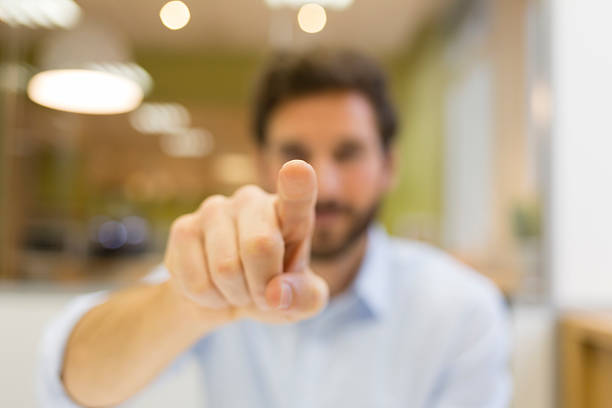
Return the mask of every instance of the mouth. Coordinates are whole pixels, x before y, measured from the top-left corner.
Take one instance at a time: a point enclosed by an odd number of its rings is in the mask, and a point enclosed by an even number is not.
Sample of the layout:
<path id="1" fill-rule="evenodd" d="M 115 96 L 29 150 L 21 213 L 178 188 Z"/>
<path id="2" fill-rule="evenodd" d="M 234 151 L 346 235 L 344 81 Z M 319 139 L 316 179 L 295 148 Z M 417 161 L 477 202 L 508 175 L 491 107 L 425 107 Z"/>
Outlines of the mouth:
<path id="1" fill-rule="evenodd" d="M 340 211 L 334 210 L 321 210 L 316 212 L 316 223 L 319 225 L 326 225 L 330 224 L 334 222 L 340 218 L 342 214 Z"/>

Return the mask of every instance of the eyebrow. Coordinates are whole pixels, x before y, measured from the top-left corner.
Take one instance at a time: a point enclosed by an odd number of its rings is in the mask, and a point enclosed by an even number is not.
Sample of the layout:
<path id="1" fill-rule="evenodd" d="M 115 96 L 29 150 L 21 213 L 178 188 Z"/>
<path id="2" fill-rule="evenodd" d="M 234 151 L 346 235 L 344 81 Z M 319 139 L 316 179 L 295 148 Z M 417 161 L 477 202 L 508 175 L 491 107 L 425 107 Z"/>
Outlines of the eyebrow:
<path id="1" fill-rule="evenodd" d="M 285 141 L 279 143 L 278 150 L 283 153 L 287 153 L 292 154 L 298 153 L 307 154 L 310 150 L 302 143 L 301 143 L 298 136 L 297 136 L 291 140 Z M 333 147 L 334 152 L 339 149 L 354 148 L 358 148 L 362 149 L 364 146 L 364 141 L 360 138 L 352 134 L 345 134 L 340 137 L 340 141 Z"/>
<path id="2" fill-rule="evenodd" d="M 340 148 L 353 147 L 357 147 L 361 148 L 364 146 L 364 142 L 353 138 L 350 139 L 346 138 L 348 139 L 344 139 L 334 147 L 337 149 Z"/>
<path id="3" fill-rule="evenodd" d="M 288 141 L 290 142 L 282 142 L 278 148 L 282 151 L 298 151 L 296 150 L 303 151 L 307 151 L 306 147 L 302 144 L 298 142 L 292 141 Z"/>

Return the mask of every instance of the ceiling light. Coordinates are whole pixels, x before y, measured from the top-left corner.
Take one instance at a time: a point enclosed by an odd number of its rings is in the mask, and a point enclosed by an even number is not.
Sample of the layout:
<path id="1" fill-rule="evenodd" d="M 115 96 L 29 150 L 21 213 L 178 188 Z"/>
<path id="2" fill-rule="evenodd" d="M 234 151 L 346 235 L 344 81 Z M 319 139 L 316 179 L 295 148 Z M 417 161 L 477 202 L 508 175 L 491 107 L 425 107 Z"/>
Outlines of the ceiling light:
<path id="1" fill-rule="evenodd" d="M 190 115 L 187 109 L 183 106 L 177 103 L 154 103 L 148 102 L 142 104 L 139 108 L 130 114 L 130 122 L 133 128 L 142 133 L 151 134 L 172 133 L 177 130 L 181 130 L 190 127 Z"/>
<path id="2" fill-rule="evenodd" d="M 316 3 L 309 3 L 304 5 L 299 9 L 297 17 L 299 26 L 304 32 L 311 33 L 316 33 L 321 31 L 325 26 L 327 19 L 325 9 L 320 5 Z"/>
<path id="3" fill-rule="evenodd" d="M 189 9 L 186 4 L 181 1 L 170 1 L 163 6 L 160 11 L 160 18 L 163 24 L 168 28 L 172 30 L 177 30 L 182 28 L 187 25 L 190 19 L 190 13 Z"/>
<path id="4" fill-rule="evenodd" d="M 296 8 L 298 8 L 310 2 L 307 0 L 265 0 L 267 5 L 270 7 L 275 8 L 286 6 Z M 324 7 L 328 8 L 341 10 L 346 8 L 353 4 L 353 0 L 318 0 L 317 3 Z"/>
<path id="5" fill-rule="evenodd" d="M 42 70 L 31 78 L 27 87 L 27 93 L 31 100 L 44 106 L 58 110 L 89 114 L 114 114 L 130 111 L 138 107 L 144 96 L 152 88 L 152 79 L 144 69 L 131 61 L 127 45 L 113 29 L 92 20 L 81 23 L 75 30 L 54 32 L 44 39 L 38 60 Z"/>
<path id="6" fill-rule="evenodd" d="M 176 130 L 172 133 L 164 134 L 160 136 L 160 144 L 161 150 L 169 156 L 178 157 L 190 157 L 192 158 L 205 156 L 211 152 L 214 144 L 212 135 L 207 130 L 196 128 L 185 128 L 187 129 Z"/>
<path id="7" fill-rule="evenodd" d="M 90 114 L 115 114 L 133 110 L 141 103 L 143 95 L 142 90 L 137 83 L 120 76 L 100 71 L 77 69 L 61 69 L 44 71 L 35 75 L 30 81 L 27 88 L 27 94 L 33 101 L 43 106 L 63 111 Z"/>
<path id="8" fill-rule="evenodd" d="M 141 88 L 144 94 L 148 94 L 152 90 L 153 82 L 152 78 L 149 73 L 136 63 L 130 62 L 108 62 L 104 63 L 90 63 L 84 65 L 85 69 L 105 72 L 126 78 L 138 84 Z"/>
<path id="9" fill-rule="evenodd" d="M 71 28 L 76 25 L 81 15 L 81 8 L 72 0 L 0 0 L 0 21 L 4 21 L 9 25 L 14 27 L 21 26 L 32 28 Z"/>

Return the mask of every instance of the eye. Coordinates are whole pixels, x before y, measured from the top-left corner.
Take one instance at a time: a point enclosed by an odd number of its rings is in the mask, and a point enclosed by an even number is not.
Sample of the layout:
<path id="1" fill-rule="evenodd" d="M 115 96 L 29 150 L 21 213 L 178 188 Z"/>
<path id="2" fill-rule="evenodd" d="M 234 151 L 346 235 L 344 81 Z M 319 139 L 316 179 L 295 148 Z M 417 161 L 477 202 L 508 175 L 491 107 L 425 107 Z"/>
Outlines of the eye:
<path id="1" fill-rule="evenodd" d="M 334 155 L 336 162 L 345 162 L 356 159 L 364 152 L 361 146 L 355 143 L 345 143 L 340 148 L 335 151 Z"/>

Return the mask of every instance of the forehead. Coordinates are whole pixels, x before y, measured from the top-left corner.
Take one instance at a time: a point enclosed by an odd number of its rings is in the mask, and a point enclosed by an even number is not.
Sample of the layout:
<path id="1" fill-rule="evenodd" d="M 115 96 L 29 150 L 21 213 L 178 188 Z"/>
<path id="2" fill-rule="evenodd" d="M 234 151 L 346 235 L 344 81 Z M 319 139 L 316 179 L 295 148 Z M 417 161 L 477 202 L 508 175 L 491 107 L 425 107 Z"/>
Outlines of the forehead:
<path id="1" fill-rule="evenodd" d="M 347 138 L 360 139 L 364 142 L 371 143 L 378 143 L 379 136 L 374 109 L 368 99 L 360 93 L 355 91 L 332 91 L 321 93 L 316 93 L 291 100 L 279 106 L 273 113 L 269 120 L 267 136 L 269 144 L 276 144 L 289 141 L 310 144 L 326 144 Z"/>

